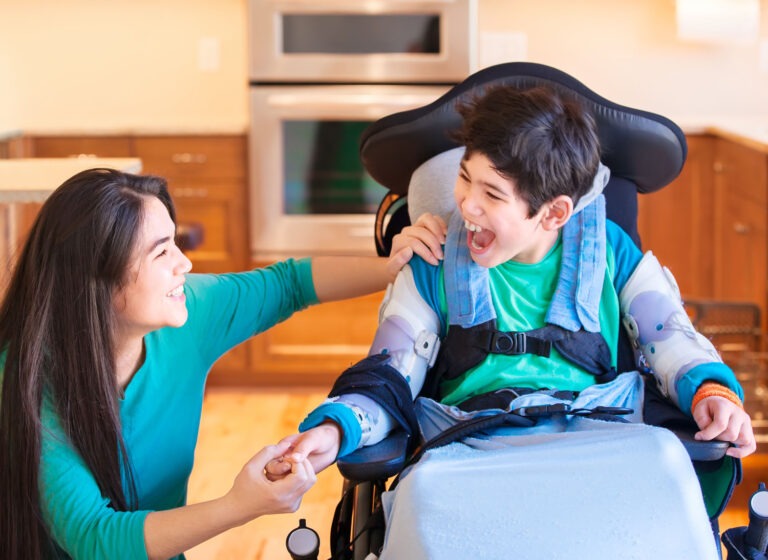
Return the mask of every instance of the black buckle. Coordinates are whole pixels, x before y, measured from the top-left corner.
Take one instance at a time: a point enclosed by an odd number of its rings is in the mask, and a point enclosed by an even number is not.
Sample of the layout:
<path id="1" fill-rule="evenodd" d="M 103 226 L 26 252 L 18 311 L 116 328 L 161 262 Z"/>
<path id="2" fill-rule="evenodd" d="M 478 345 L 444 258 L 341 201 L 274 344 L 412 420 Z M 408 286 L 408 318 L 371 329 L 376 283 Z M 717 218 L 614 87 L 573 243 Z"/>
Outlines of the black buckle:
<path id="1" fill-rule="evenodd" d="M 592 408 L 572 408 L 569 404 L 563 403 L 556 403 L 554 404 L 528 406 L 513 410 L 512 412 L 521 416 L 531 418 L 548 418 L 554 415 L 564 415 L 583 416 L 587 417 L 593 415 L 612 415 L 617 416 L 630 414 L 634 412 L 633 408 L 621 407 L 599 406 Z"/>
<path id="2" fill-rule="evenodd" d="M 490 348 L 490 352 L 508 355 L 517 355 L 527 353 L 527 335 L 522 332 L 507 332 L 497 331 L 492 334 Z"/>
<path id="3" fill-rule="evenodd" d="M 524 417 L 533 418 L 548 418 L 554 415 L 561 414 L 559 415 L 570 414 L 571 406 L 565 403 L 556 403 L 554 404 L 522 407 L 514 410 L 512 412 Z"/>

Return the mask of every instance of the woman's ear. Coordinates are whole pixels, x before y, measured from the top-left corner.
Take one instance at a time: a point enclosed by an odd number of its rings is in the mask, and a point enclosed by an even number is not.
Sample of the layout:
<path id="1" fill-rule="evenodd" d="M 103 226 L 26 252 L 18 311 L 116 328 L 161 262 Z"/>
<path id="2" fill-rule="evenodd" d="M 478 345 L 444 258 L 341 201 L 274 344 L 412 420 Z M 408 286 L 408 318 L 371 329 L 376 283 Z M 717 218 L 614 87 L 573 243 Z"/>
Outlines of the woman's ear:
<path id="1" fill-rule="evenodd" d="M 547 230 L 556 230 L 564 226 L 573 214 L 574 205 L 572 199 L 566 195 L 559 195 L 545 205 L 545 211 L 542 220 L 542 227 Z"/>

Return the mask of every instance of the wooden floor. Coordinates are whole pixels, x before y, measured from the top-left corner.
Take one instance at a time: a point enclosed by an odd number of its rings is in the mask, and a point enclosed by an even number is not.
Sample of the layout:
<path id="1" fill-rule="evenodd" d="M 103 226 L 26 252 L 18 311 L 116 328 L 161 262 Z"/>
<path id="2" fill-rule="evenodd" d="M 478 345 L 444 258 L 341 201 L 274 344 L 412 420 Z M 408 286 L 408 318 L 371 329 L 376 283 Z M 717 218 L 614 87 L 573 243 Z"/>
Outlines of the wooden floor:
<path id="1" fill-rule="evenodd" d="M 193 503 L 220 496 L 228 491 L 234 479 L 248 459 L 266 445 L 275 443 L 284 436 L 295 432 L 298 422 L 313 408 L 319 404 L 327 393 L 300 391 L 290 393 L 283 390 L 209 388 L 206 393 L 195 463 L 189 486 L 188 501 Z M 298 513 L 267 516 L 230 531 L 202 544 L 186 553 L 188 560 L 278 560 L 290 558 L 284 546 L 289 531 L 298 526 L 300 518 L 306 518 L 308 526 L 317 531 L 321 539 L 321 559 L 329 558 L 328 539 L 333 510 L 339 498 L 342 481 L 336 469 L 330 468 L 318 474 L 318 481 L 305 496 Z"/>
<path id="2" fill-rule="evenodd" d="M 189 487 L 189 502 L 194 503 L 223 495 L 230 487 L 236 475 L 251 456 L 265 445 L 277 442 L 282 436 L 295 432 L 296 424 L 325 397 L 322 391 L 274 391 L 262 389 L 228 389 L 215 387 L 208 390 L 205 399 L 196 460 Z M 278 560 L 290 558 L 285 548 L 285 539 L 290 530 L 297 526 L 300 518 L 306 518 L 308 525 L 317 531 L 321 539 L 320 560 L 329 558 L 328 537 L 333 510 L 340 496 L 341 478 L 335 468 L 331 468 L 318 475 L 318 483 L 306 494 L 298 513 L 261 518 L 217 537 L 187 552 L 188 560 Z M 746 478 L 726 511 L 720 518 L 722 529 L 747 524 L 746 501 L 756 488 L 758 479 L 768 482 L 768 454 L 753 455 L 744 462 Z"/>

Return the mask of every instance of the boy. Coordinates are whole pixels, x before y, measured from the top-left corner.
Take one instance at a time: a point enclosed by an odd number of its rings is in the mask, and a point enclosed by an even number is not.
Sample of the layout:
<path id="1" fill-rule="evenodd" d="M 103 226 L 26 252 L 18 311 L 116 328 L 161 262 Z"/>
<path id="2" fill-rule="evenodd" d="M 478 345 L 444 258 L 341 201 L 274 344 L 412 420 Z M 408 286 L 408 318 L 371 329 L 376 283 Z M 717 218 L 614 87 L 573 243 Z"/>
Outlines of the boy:
<path id="1" fill-rule="evenodd" d="M 397 423 L 413 435 L 420 430 L 425 440 L 482 409 L 523 410 L 527 407 L 567 402 L 575 408 L 618 407 L 635 409 L 630 419 L 641 422 L 642 381 L 638 372 L 629 372 L 617 362 L 621 323 L 651 369 L 662 392 L 694 419 L 699 428 L 696 439 L 734 442 L 727 454 L 741 458 L 756 450 L 750 420 L 741 405 L 741 390 L 731 370 L 720 359 L 711 344 L 693 329 L 665 272 L 649 252 L 644 257 L 624 231 L 604 218 L 604 201 L 598 195 L 607 180 L 593 118 L 578 105 L 545 88 L 522 90 L 501 86 L 459 109 L 464 121 L 458 137 L 465 149 L 454 191 L 457 210 L 450 219 L 445 260 L 436 267 L 417 257 L 402 270 L 381 307 L 380 324 L 368 358 L 341 375 L 326 402 L 313 411 L 299 428 L 303 433 L 286 438 L 320 470 L 354 449 L 379 442 Z M 569 421 L 560 417 L 541 424 L 556 432 L 569 431 Z M 415 228 L 412 239 L 425 239 L 433 245 L 436 231 Z M 269 471 L 278 476 L 281 467 L 272 464 Z"/>

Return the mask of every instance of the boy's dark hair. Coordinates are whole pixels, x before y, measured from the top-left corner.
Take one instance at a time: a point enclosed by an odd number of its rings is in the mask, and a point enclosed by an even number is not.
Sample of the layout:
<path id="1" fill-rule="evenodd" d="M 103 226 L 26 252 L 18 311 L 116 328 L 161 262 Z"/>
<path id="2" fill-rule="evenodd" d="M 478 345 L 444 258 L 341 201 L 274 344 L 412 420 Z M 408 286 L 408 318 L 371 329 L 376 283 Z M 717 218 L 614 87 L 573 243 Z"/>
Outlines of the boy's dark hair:
<path id="1" fill-rule="evenodd" d="M 529 217 L 533 217 L 544 203 L 560 195 L 570 196 L 575 204 L 589 191 L 598 168 L 600 157 L 600 148 L 594 119 L 577 101 L 564 98 L 551 88 L 543 86 L 523 90 L 510 86 L 494 86 L 480 96 L 457 107 L 464 121 L 456 137 L 466 148 L 465 159 L 476 153 L 484 154 L 500 174 L 515 181 L 518 193 L 529 204 Z"/>

